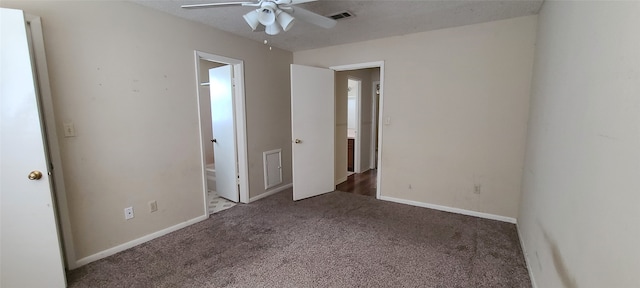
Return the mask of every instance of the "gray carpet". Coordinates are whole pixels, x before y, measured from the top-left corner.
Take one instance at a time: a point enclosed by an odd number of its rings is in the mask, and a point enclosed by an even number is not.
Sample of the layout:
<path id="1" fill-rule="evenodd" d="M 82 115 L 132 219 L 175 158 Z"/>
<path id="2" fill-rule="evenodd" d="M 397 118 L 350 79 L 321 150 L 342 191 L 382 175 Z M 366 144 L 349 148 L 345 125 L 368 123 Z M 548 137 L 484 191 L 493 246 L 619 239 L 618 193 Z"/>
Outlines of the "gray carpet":
<path id="1" fill-rule="evenodd" d="M 69 287 L 531 287 L 515 226 L 511 224 L 376 200 L 370 197 L 341 192 L 334 192 L 298 202 L 292 202 L 291 189 L 250 204 L 240 205 L 213 215 L 209 219 L 120 253 L 68 272 Z"/>

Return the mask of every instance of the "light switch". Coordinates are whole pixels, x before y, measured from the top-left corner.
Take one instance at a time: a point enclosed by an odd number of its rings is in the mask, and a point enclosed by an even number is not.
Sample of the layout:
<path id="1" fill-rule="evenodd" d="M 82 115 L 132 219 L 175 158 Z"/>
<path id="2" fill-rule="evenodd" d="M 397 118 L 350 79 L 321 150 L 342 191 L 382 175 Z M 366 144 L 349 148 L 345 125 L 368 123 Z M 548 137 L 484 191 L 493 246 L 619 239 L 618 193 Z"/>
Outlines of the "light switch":
<path id="1" fill-rule="evenodd" d="M 390 125 L 391 120 L 389 116 L 387 116 L 386 118 L 385 116 L 384 124 L 386 125 Z"/>
<path id="2" fill-rule="evenodd" d="M 63 124 L 64 128 L 64 137 L 74 137 L 76 136 L 74 124 L 71 122 L 67 122 Z"/>

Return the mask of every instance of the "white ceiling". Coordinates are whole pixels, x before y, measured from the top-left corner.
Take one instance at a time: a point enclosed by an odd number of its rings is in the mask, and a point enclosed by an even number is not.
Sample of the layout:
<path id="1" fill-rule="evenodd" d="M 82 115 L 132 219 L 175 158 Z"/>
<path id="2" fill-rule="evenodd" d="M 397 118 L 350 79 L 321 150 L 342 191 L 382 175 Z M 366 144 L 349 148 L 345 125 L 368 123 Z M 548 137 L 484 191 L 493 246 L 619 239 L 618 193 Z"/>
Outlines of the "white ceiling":
<path id="1" fill-rule="evenodd" d="M 291 51 L 298 51 L 361 41 L 479 23 L 535 14 L 540 10 L 543 0 L 513 0 L 501 1 L 473 0 L 469 1 L 445 0 L 438 1 L 432 0 L 366 0 L 354 1 L 322 0 L 298 5 L 321 15 L 327 15 L 346 10 L 356 15 L 352 18 L 338 20 L 338 24 L 333 29 L 325 29 L 297 20 L 290 31 L 271 36 L 263 32 L 253 32 L 241 16 L 254 8 L 250 7 L 233 6 L 199 9 L 181 9 L 180 5 L 187 4 L 221 2 L 229 2 L 235 0 L 130 0 L 136 3 L 187 19 L 203 23 L 234 34 L 261 42 L 268 39 L 269 45 Z"/>

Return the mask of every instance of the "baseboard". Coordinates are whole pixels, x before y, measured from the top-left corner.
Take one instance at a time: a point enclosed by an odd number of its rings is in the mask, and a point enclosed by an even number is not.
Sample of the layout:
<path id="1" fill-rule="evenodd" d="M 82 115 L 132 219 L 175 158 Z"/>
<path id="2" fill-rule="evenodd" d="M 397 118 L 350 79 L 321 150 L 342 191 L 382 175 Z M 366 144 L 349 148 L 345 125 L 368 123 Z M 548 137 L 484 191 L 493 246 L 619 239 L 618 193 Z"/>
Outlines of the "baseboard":
<path id="1" fill-rule="evenodd" d="M 336 186 L 346 181 L 347 181 L 348 177 L 349 176 L 346 176 L 342 178 L 337 180 L 335 184 Z"/>
<path id="2" fill-rule="evenodd" d="M 426 208 L 459 214 L 494 220 L 511 223 L 515 223 L 517 222 L 515 218 L 474 211 L 451 207 L 421 202 L 391 197 L 385 196 L 380 196 L 379 200 L 382 200 L 404 204 Z"/>
<path id="3" fill-rule="evenodd" d="M 256 201 L 275 194 L 285 190 L 292 187 L 294 185 L 291 183 L 272 189 L 268 190 L 261 194 L 250 198 L 249 201 L 249 203 Z"/>
<path id="4" fill-rule="evenodd" d="M 520 231 L 519 225 L 516 224 L 516 227 L 518 235 L 520 242 L 522 252 L 523 250 L 523 255 L 525 259 L 526 266 L 530 277 L 531 283 L 533 288 L 537 288 L 538 287 L 535 280 L 528 255 L 527 250 L 526 250 L 522 235 Z"/>
<path id="5" fill-rule="evenodd" d="M 163 236 L 170 233 L 186 227 L 201 221 L 208 219 L 208 215 L 203 215 L 167 228 L 158 231 L 133 240 L 108 249 L 102 251 L 89 256 L 83 258 L 76 261 L 75 267 L 80 267 L 90 263 L 104 258 L 126 250 L 159 237 Z"/>

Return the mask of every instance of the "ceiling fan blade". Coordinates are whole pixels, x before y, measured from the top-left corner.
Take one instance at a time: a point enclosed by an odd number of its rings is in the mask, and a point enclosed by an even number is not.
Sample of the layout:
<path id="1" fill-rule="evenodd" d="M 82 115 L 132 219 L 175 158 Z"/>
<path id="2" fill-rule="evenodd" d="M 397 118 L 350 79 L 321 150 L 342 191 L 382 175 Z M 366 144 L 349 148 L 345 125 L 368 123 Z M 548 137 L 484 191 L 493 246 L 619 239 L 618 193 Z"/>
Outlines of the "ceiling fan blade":
<path id="1" fill-rule="evenodd" d="M 300 4 L 305 3 L 318 1 L 316 0 L 291 0 L 291 5 Z"/>
<path id="2" fill-rule="evenodd" d="M 299 4 L 318 1 L 319 0 L 274 0 L 277 5 L 285 5 L 287 6 Z"/>
<path id="3" fill-rule="evenodd" d="M 292 15 L 297 19 L 328 29 L 334 27 L 338 21 L 318 14 L 300 7 L 295 6 L 291 12 Z"/>
<path id="4" fill-rule="evenodd" d="M 222 6 L 233 6 L 237 5 L 246 6 L 257 6 L 260 4 L 257 2 L 217 2 L 219 3 L 214 3 L 194 4 L 182 5 L 181 8 L 191 9 L 204 8 L 208 8 Z"/>

